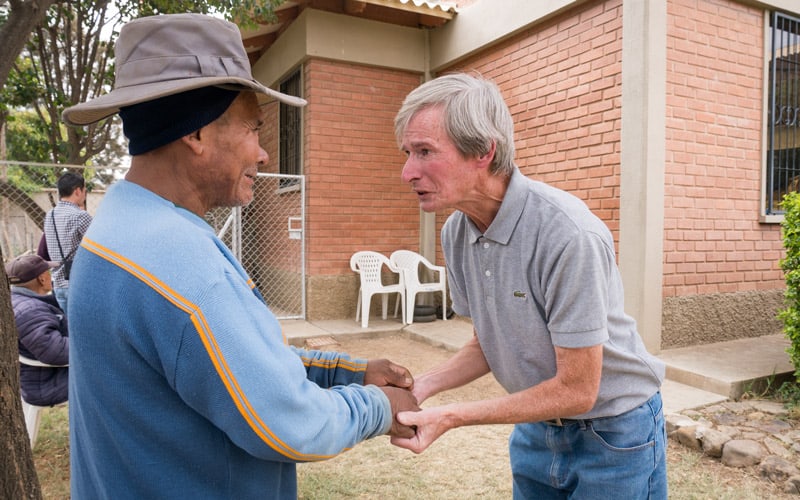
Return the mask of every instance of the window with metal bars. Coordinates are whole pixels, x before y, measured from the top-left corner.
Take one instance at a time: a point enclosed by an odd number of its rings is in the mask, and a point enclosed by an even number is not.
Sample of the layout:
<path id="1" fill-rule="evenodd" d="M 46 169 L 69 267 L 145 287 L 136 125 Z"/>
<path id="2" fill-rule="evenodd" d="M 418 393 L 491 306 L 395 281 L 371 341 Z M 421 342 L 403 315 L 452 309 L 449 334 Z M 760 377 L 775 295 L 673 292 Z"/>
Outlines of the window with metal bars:
<path id="1" fill-rule="evenodd" d="M 279 118 L 279 133 L 280 137 L 279 144 L 279 174 L 302 175 L 301 142 L 301 108 L 280 103 Z M 301 74 L 299 68 L 280 84 L 279 90 L 283 93 L 290 95 L 301 97 Z M 281 188 L 292 186 L 298 183 L 298 179 L 283 179 L 279 182 Z"/>
<path id="2" fill-rule="evenodd" d="M 800 19 L 776 12 L 771 17 L 771 55 L 769 69 L 768 144 L 767 161 L 767 194 L 765 202 L 766 214 L 783 214 L 782 206 L 783 196 L 789 192 L 798 191 L 800 187 Z"/>

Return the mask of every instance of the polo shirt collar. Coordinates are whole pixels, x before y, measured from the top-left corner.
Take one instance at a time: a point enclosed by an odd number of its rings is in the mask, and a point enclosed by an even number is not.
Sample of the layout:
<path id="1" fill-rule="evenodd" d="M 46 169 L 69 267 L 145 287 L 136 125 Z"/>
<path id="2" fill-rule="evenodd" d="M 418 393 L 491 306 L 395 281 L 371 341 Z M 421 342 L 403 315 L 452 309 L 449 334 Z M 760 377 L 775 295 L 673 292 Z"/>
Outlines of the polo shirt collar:
<path id="1" fill-rule="evenodd" d="M 497 214 L 485 233 L 481 233 L 474 223 L 469 219 L 468 229 L 471 243 L 477 243 L 482 236 L 503 245 L 508 244 L 519 219 L 522 215 L 527 197 L 526 178 L 519 170 L 515 168 Z"/>

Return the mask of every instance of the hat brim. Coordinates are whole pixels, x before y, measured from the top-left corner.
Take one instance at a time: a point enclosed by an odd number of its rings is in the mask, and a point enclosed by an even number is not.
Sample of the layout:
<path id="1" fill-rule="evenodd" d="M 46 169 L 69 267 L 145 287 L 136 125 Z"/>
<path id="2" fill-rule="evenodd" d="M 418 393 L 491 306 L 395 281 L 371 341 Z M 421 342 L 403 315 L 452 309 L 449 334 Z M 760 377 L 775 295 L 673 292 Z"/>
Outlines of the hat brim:
<path id="1" fill-rule="evenodd" d="M 82 126 L 97 122 L 119 112 L 120 108 L 195 89 L 211 86 L 218 86 L 246 91 L 252 91 L 275 99 L 286 104 L 297 107 L 305 106 L 307 102 L 301 98 L 284 94 L 269 88 L 254 80 L 250 80 L 228 76 L 222 77 L 202 77 L 159 82 L 115 89 L 108 93 L 86 102 L 65 109 L 62 113 L 62 120 L 69 126 Z"/>

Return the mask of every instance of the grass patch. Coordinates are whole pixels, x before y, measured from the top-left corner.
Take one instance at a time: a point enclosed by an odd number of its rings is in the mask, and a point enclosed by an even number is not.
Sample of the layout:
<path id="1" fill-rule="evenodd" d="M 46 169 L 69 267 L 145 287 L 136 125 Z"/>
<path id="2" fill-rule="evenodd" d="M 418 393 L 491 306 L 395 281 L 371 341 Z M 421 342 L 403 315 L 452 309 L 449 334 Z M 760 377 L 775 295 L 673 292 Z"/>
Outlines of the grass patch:
<path id="1" fill-rule="evenodd" d="M 746 399 L 769 399 L 778 402 L 783 403 L 789 413 L 789 418 L 800 420 L 800 384 L 793 378 L 790 380 L 777 380 L 774 376 L 768 378 L 758 390 L 748 388 L 743 396 Z"/>
<path id="2" fill-rule="evenodd" d="M 392 446 L 386 436 L 374 438 L 330 460 L 298 465 L 298 498 L 303 500 L 371 499 L 381 498 L 425 500 L 470 499 L 506 500 L 511 498 L 511 476 L 508 455 L 508 438 L 512 426 L 494 425 L 459 428 L 446 433 L 422 454 L 418 455 Z M 725 466 L 718 461 L 681 445 L 670 439 L 668 443 L 668 477 L 671 500 L 749 500 L 798 498 L 781 492 L 778 486 L 758 477 L 752 469 L 738 469 Z M 34 456 L 45 499 L 61 500 L 69 498 L 69 452 L 67 406 L 45 409 Z M 389 357 L 417 373 L 446 359 L 451 355 L 442 349 L 404 338 L 392 337 L 379 339 L 343 340 L 341 350 L 366 358 Z M 493 378 L 485 377 L 467 386 L 432 398 L 425 406 L 487 398 L 504 393 Z M 774 391 L 770 398 L 785 401 L 800 401 L 796 384 Z"/>
<path id="3" fill-rule="evenodd" d="M 70 498 L 69 472 L 69 442 L 68 419 L 68 406 L 66 404 L 41 410 L 42 417 L 38 435 L 33 452 L 35 465 L 42 490 L 43 498 L 48 499 L 60 500 Z"/>
<path id="4" fill-rule="evenodd" d="M 505 500 L 511 498 L 511 480 L 507 454 L 507 436 L 511 426 L 486 426 L 457 429 L 446 434 L 424 453 L 419 456 L 392 446 L 386 437 L 379 437 L 360 444 L 352 450 L 328 461 L 298 465 L 299 500 L 326 500 L 391 498 L 399 500 L 469 499 L 473 498 Z M 669 440 L 668 451 L 668 474 L 671 499 L 702 500 L 760 500 L 767 497 L 781 498 L 770 483 L 745 470 L 729 468 L 712 459 Z M 67 406 L 44 409 L 39 437 L 34 450 L 34 459 L 45 499 L 60 500 L 69 499 L 69 456 Z"/>

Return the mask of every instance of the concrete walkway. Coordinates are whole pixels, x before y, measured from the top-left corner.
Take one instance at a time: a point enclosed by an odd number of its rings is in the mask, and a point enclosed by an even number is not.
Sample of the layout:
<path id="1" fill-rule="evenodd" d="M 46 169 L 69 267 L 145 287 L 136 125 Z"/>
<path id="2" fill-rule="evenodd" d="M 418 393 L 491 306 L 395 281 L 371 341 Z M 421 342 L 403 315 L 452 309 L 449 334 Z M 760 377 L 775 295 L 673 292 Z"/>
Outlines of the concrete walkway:
<path id="1" fill-rule="evenodd" d="M 766 336 L 662 351 L 659 356 L 667 365 L 667 379 L 661 388 L 666 414 L 672 413 L 738 397 L 758 383 L 772 382 L 790 377 L 794 369 L 786 352 L 789 342 L 783 335 Z M 324 342 L 327 337 L 335 339 L 345 336 L 351 336 L 372 338 L 401 333 L 413 339 L 455 352 L 472 336 L 472 324 L 468 320 L 457 318 L 445 321 L 439 320 L 427 323 L 416 323 L 404 326 L 398 317 L 383 320 L 378 317 L 371 317 L 368 328 L 361 328 L 360 324 L 351 319 L 330 320 L 309 322 L 298 320 L 281 321 L 287 339 L 292 345 L 303 346 L 308 342 Z"/>

